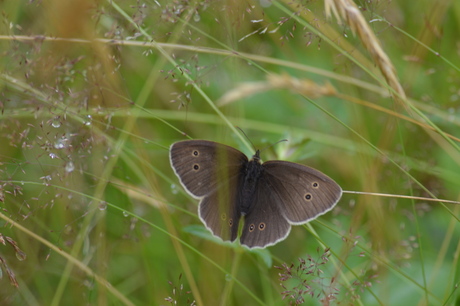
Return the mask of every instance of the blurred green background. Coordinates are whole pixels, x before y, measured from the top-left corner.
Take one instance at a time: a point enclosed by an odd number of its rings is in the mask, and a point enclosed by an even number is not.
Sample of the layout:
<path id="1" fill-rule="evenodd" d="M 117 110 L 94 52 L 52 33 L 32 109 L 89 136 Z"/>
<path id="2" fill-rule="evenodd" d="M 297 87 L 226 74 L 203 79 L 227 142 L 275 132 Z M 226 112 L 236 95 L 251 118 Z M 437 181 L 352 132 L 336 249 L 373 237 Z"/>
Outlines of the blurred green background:
<path id="1" fill-rule="evenodd" d="M 460 179 L 460 104 L 460 1 L 354 1 L 285 1 L 70 1 L 50 0 L 46 1 L 2 1 L 0 31 L 0 227 L 0 304 L 5 305 L 296 305 L 459 305 L 460 204 L 427 200 L 431 198 L 459 201 Z M 307 225 L 295 226 L 286 240 L 266 249 L 249 251 L 238 244 L 224 244 L 210 235 L 197 216 L 197 202 L 185 193 L 169 165 L 168 148 L 173 142 L 189 138 L 211 140 L 231 145 L 251 156 L 255 150 L 236 127 L 240 127 L 259 150 L 287 138 L 263 152 L 262 160 L 281 159 L 309 165 L 329 175 L 347 191 L 370 192 L 374 195 L 345 193 L 334 210 Z"/>

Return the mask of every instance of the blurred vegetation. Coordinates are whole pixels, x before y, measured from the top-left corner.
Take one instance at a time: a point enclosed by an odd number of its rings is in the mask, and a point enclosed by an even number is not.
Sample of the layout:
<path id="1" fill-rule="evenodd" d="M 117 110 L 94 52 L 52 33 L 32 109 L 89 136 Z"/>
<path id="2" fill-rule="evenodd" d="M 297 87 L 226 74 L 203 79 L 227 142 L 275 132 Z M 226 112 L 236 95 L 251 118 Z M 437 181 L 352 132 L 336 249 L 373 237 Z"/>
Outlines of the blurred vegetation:
<path id="1" fill-rule="evenodd" d="M 49 0 L 45 1 L 2 1 L 0 31 L 0 226 L 0 304 L 5 305 L 80 305 L 84 304 L 197 305 L 459 305 L 460 205 L 428 199 L 459 201 L 460 179 L 460 78 L 459 1 L 354 1 L 285 1 L 71 1 Z M 169 165 L 168 148 L 174 141 L 191 138 L 212 140 L 231 145 L 250 155 L 255 151 L 235 127 L 240 127 L 257 148 L 264 148 L 284 138 L 288 140 L 263 151 L 263 160 L 282 159 L 313 166 L 336 180 L 345 191 L 371 192 L 375 195 L 346 193 L 333 211 L 304 226 L 295 226 L 287 239 L 268 249 L 249 251 L 237 243 L 227 245 L 213 238 L 197 218 L 197 202 L 184 192 Z"/>

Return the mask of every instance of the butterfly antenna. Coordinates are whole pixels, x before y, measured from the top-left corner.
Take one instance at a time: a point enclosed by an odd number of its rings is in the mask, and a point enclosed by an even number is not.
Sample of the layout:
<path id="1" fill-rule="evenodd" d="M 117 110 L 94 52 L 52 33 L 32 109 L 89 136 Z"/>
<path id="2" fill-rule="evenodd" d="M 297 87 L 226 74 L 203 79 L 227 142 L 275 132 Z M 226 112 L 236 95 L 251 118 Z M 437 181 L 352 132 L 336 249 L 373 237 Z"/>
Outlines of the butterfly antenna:
<path id="1" fill-rule="evenodd" d="M 256 150 L 256 148 L 252 142 L 247 135 L 240 127 L 236 126 L 237 129 L 241 131 L 241 132 L 251 144 L 252 145 L 254 150 Z"/>
<path id="2" fill-rule="evenodd" d="M 277 142 L 270 145 L 266 147 L 261 150 L 260 151 L 260 152 L 264 152 L 263 151 L 276 145 L 281 142 L 288 141 L 287 139 L 283 139 L 278 141 Z"/>

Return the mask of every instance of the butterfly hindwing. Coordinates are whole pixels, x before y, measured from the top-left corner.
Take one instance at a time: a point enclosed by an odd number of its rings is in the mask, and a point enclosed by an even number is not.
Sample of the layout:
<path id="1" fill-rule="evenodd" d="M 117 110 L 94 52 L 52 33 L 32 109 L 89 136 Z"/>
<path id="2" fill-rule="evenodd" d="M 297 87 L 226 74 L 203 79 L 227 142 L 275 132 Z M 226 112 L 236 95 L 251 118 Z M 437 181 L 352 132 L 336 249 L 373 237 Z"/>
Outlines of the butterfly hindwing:
<path id="1" fill-rule="evenodd" d="M 286 238 L 290 232 L 291 226 L 282 214 L 281 207 L 283 199 L 277 194 L 272 192 L 272 185 L 269 178 L 262 175 L 259 179 L 257 187 L 255 192 L 251 209 L 244 218 L 244 223 L 242 233 L 240 240 L 241 244 L 251 248 L 263 248 L 267 246 L 272 245 Z"/>
<path id="2" fill-rule="evenodd" d="M 234 189 L 230 187 L 237 183 L 238 177 L 234 177 L 228 180 L 228 184 L 220 184 L 219 188 L 204 197 L 199 204 L 199 217 L 205 225 L 214 235 L 219 237 L 225 241 L 233 241 L 237 238 L 239 222 L 241 215 L 238 205 L 236 204 L 238 201 L 236 192 L 229 192 Z"/>

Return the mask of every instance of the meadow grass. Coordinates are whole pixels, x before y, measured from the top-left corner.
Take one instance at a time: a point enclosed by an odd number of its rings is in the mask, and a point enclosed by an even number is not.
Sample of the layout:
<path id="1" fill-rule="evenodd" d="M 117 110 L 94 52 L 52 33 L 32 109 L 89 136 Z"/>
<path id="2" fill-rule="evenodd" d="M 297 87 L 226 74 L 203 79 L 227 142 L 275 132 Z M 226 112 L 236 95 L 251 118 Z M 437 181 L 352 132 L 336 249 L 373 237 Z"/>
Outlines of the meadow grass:
<path id="1" fill-rule="evenodd" d="M 218 1 L 49 1 L 5 1 L 1 3 L 0 48 L 0 304 L 5 305 L 300 305 L 458 305 L 460 276 L 460 149 L 460 79 L 457 17 L 460 6 L 456 1 L 417 2 L 417 9 L 407 1 Z M 249 250 L 236 243 L 224 243 L 207 231 L 197 216 L 197 202 L 182 189 L 169 164 L 168 147 L 176 141 L 190 138 L 217 141 L 237 148 L 250 156 L 263 147 L 262 160 L 281 159 L 308 165 L 327 174 L 342 186 L 345 195 L 331 212 L 303 226 L 294 226 L 287 239 L 270 248 Z"/>

